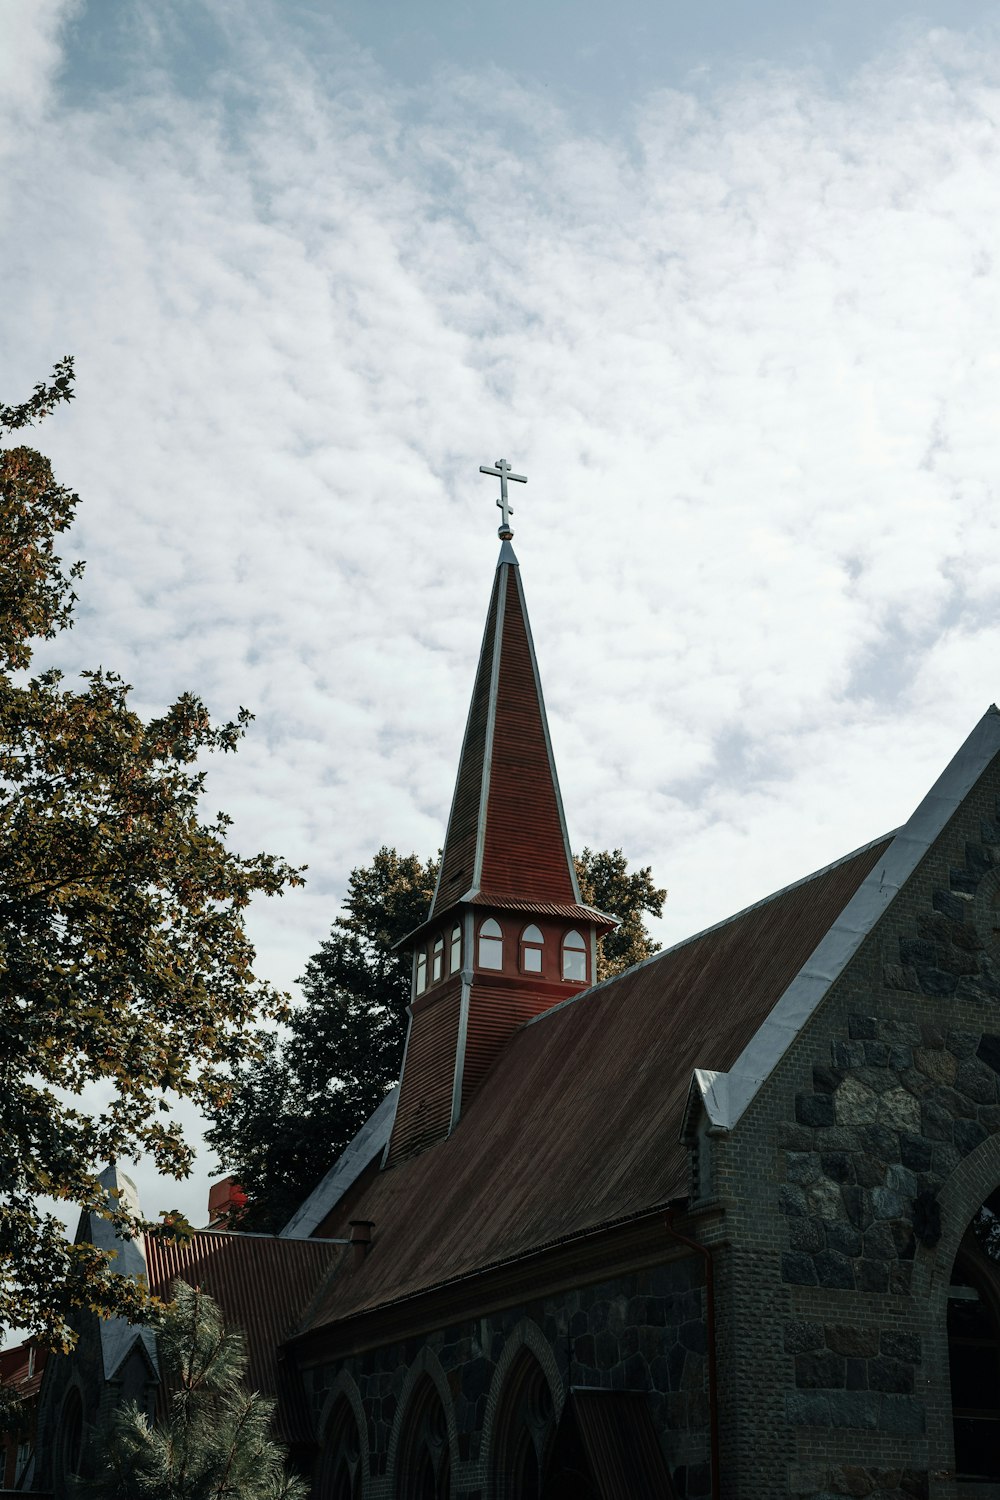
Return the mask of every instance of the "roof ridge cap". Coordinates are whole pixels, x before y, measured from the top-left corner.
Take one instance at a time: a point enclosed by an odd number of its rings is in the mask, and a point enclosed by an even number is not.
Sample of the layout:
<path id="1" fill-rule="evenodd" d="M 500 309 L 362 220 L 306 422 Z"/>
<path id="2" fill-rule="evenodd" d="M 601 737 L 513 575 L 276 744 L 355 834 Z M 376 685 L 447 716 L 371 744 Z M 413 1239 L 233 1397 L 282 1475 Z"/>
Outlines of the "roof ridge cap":
<path id="1" fill-rule="evenodd" d="M 620 973 L 611 976 L 528 1019 L 522 1026 L 533 1025 L 604 988 L 617 983 L 626 976 L 651 965 L 686 946 L 723 928 L 784 895 L 825 875 L 881 843 L 894 839 L 902 829 L 898 828 L 889 831 L 802 877 L 776 890 L 713 924 L 701 929 L 669 946 L 658 950 Z"/>

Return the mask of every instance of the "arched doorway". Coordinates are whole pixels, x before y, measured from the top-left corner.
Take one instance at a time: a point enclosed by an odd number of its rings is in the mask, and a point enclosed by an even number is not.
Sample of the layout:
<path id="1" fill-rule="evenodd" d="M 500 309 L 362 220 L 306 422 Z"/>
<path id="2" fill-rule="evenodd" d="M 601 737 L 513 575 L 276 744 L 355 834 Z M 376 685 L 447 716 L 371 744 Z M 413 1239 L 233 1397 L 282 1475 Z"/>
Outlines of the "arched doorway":
<path id="1" fill-rule="evenodd" d="M 56 1453 L 56 1467 L 57 1493 L 64 1495 L 69 1494 L 82 1468 L 84 1441 L 84 1414 L 82 1396 L 79 1388 L 74 1384 L 66 1393 L 60 1414 Z"/>
<path id="2" fill-rule="evenodd" d="M 446 1414 L 438 1391 L 430 1377 L 424 1374 L 413 1390 L 406 1416 L 396 1464 L 396 1493 L 399 1500 L 451 1500 L 451 1467 Z"/>
<path id="3" fill-rule="evenodd" d="M 952 1269 L 948 1298 L 947 1326 L 956 1472 L 957 1481 L 1000 1482 L 1000 1188 L 977 1210 L 961 1242 Z"/>
<path id="4" fill-rule="evenodd" d="M 540 1500 L 555 1432 L 555 1413 L 552 1392 L 547 1378 L 537 1358 L 526 1348 L 520 1352 L 509 1371 L 502 1392 L 490 1462 L 493 1480 L 493 1494 L 496 1500 Z"/>

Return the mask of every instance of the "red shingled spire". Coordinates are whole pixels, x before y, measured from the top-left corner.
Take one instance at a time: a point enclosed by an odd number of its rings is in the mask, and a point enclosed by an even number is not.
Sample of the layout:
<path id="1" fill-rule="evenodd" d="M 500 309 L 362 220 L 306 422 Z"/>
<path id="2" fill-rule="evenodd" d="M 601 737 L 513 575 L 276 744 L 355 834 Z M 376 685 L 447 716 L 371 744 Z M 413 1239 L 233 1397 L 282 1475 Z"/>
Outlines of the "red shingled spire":
<path id="1" fill-rule="evenodd" d="M 504 542 L 498 564 L 444 848 L 440 877 L 430 912 L 432 918 L 459 900 L 513 900 L 541 903 L 580 903 L 580 896 L 567 834 L 518 563 L 510 543 Z"/>
<path id="2" fill-rule="evenodd" d="M 456 1126 L 463 1106 L 513 1031 L 523 1022 L 593 982 L 597 934 L 615 922 L 581 902 L 563 811 L 518 563 L 506 538 L 500 554 L 460 760 L 438 883 L 427 922 L 407 940 L 414 945 L 414 981 L 410 1025 L 396 1118 L 386 1158 L 388 1165 L 431 1144 Z"/>

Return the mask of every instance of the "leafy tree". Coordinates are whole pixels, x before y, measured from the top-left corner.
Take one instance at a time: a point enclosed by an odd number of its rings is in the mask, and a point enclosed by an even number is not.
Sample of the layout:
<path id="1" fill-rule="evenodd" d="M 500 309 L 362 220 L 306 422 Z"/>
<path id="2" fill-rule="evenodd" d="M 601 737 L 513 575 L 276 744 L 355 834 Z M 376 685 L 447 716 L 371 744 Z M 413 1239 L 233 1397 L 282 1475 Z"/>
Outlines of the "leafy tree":
<path id="1" fill-rule="evenodd" d="M 410 959 L 393 947 L 426 918 L 437 876 L 437 864 L 382 846 L 370 864 L 351 871 L 343 913 L 335 920 L 329 937 L 309 961 L 301 981 L 307 1003 L 291 1013 L 283 1042 L 273 1032 L 262 1038 L 266 1052 L 262 1063 L 245 1062 L 238 1070 L 231 1105 L 215 1111 L 206 1137 L 244 1186 L 250 1200 L 236 1227 L 248 1230 L 280 1230 L 398 1078 L 406 1030 L 406 1010 L 410 993 Z"/>
<path id="2" fill-rule="evenodd" d="M 161 1424 L 153 1424 L 134 1401 L 116 1409 L 91 1442 L 90 1467 L 92 1477 L 77 1482 L 78 1494 L 91 1500 L 222 1500 L 222 1496 L 246 1500 L 305 1500 L 309 1486 L 285 1470 L 286 1451 L 270 1436 L 275 1403 L 242 1387 L 248 1361 L 242 1334 L 226 1330 L 219 1307 L 208 1295 L 180 1280 L 172 1288 L 173 1300 L 158 1337 L 158 1356 L 171 1394 L 167 1416 Z"/>
<path id="3" fill-rule="evenodd" d="M 652 955 L 661 946 L 650 937 L 643 919 L 645 914 L 660 918 L 667 895 L 666 889 L 654 887 L 651 866 L 643 867 L 629 874 L 626 857 L 621 849 L 596 851 L 585 848 L 575 859 L 578 881 L 584 902 L 621 919 L 620 925 L 601 939 L 598 946 L 597 981 L 609 978 Z"/>
<path id="4" fill-rule="evenodd" d="M 285 1039 L 268 1035 L 264 1065 L 246 1063 L 239 1068 L 230 1107 L 215 1111 L 207 1136 L 228 1171 L 235 1173 L 248 1194 L 249 1204 L 235 1228 L 279 1231 L 399 1077 L 406 1031 L 406 1009 L 410 994 L 410 958 L 395 951 L 394 945 L 426 919 L 437 874 L 437 863 L 382 847 L 371 863 L 351 871 L 343 915 L 336 918 L 330 935 L 308 964 L 301 981 L 307 1002 L 291 1014 Z M 643 912 L 659 916 L 666 893 L 654 887 L 649 867 L 630 874 L 622 851 L 584 851 L 576 862 L 584 900 L 622 919 L 621 927 L 603 940 L 598 962 L 598 978 L 608 977 L 654 952 L 657 947 L 644 928 Z"/>
<path id="5" fill-rule="evenodd" d="M 148 1294 L 90 1243 L 71 1244 L 59 1220 L 39 1209 L 39 1194 L 105 1213 L 122 1229 L 140 1229 L 121 1204 L 109 1206 L 96 1176 L 107 1160 L 150 1153 L 160 1170 L 186 1176 L 193 1156 L 170 1113 L 172 1093 L 212 1107 L 224 1098 L 233 1059 L 259 1047 L 250 1022 L 284 1013 L 286 999 L 255 978 L 242 914 L 254 893 L 277 894 L 302 877 L 271 854 L 240 858 L 225 845 L 230 819 L 201 820 L 204 752 L 235 750 L 251 716 L 242 708 L 236 721 L 214 727 L 201 700 L 188 693 L 147 724 L 129 706 L 129 686 L 112 671 L 90 670 L 72 687 L 55 668 L 28 677 L 34 641 L 53 638 L 69 625 L 81 564 L 64 569 L 54 541 L 72 522 L 79 497 L 55 481 L 48 460 L 30 448 L 0 449 L 0 1321 L 34 1330 L 57 1349 L 71 1346 L 73 1308 L 137 1317 L 148 1307 Z M 22 428 L 72 397 L 73 363 L 65 359 L 25 404 L 0 408 L 0 434 Z M 109 1100 L 97 1115 L 72 1105 L 71 1099 L 96 1082 Z"/>

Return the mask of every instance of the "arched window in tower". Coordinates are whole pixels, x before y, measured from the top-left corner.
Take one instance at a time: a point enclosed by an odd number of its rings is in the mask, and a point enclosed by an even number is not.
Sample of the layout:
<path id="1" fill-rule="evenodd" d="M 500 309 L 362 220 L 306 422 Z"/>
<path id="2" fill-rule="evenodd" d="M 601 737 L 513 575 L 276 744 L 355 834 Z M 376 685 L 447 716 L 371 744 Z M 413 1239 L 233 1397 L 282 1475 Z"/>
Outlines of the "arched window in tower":
<path id="1" fill-rule="evenodd" d="M 587 982 L 587 949 L 585 940 L 578 931 L 572 930 L 566 936 L 563 943 L 562 973 L 564 980 L 579 982 Z"/>
<path id="2" fill-rule="evenodd" d="M 462 959 L 462 936 L 461 925 L 456 923 L 452 930 L 450 942 L 450 973 L 454 974 L 460 972 Z"/>
<path id="3" fill-rule="evenodd" d="M 948 1302 L 947 1325 L 956 1471 L 958 1481 L 1000 1481 L 1000 1191 L 981 1206 L 962 1241 L 952 1271 Z"/>
<path id="4" fill-rule="evenodd" d="M 544 939 L 543 935 L 537 926 L 533 924 L 525 928 L 521 936 L 521 967 L 524 972 L 541 973 L 543 966 L 543 949 Z"/>
<path id="5" fill-rule="evenodd" d="M 432 982 L 437 982 L 443 977 L 444 955 L 444 939 L 443 934 L 437 937 L 433 946 L 432 963 Z"/>
<path id="6" fill-rule="evenodd" d="M 422 950 L 417 954 L 416 965 L 415 992 L 418 996 L 422 994 L 426 988 L 427 982 L 427 955 L 426 950 Z"/>
<path id="7" fill-rule="evenodd" d="M 484 969 L 502 970 L 503 966 L 503 936 L 501 927 L 495 919 L 489 917 L 479 928 L 479 968 Z"/>

